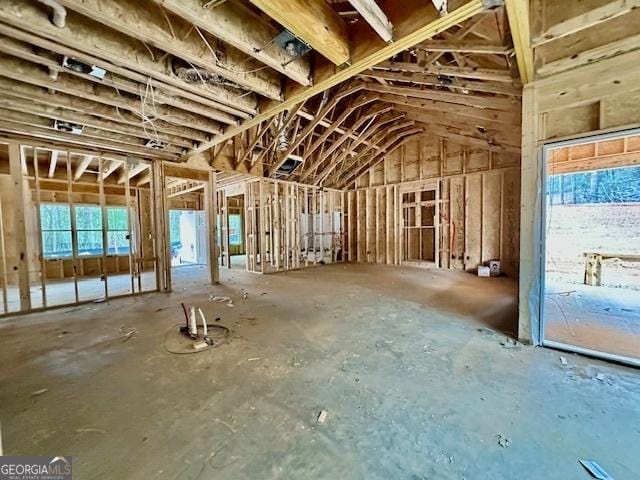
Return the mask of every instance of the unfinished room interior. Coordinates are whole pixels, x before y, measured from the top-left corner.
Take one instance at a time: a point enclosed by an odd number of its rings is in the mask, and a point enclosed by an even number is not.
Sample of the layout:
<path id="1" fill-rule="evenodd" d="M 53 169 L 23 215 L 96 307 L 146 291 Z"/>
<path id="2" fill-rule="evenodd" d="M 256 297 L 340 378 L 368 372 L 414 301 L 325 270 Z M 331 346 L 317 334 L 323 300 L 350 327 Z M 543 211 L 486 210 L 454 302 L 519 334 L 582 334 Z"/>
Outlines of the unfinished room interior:
<path id="1" fill-rule="evenodd" d="M 0 0 L 0 478 L 46 478 L 20 475 L 27 457 L 37 457 L 60 478 L 97 479 L 640 479 L 640 0 Z"/>

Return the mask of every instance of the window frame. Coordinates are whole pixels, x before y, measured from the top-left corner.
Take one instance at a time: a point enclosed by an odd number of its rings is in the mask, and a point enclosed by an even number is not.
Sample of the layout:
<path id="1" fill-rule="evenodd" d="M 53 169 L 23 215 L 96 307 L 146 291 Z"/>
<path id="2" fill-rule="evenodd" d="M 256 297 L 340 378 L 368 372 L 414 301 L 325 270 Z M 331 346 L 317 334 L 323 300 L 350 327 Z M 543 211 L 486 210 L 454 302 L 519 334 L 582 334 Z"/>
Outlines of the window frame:
<path id="1" fill-rule="evenodd" d="M 77 258 L 81 259 L 86 258 L 100 258 L 105 254 L 104 237 L 104 219 L 103 221 L 104 213 L 103 208 L 100 204 L 82 203 L 74 203 L 72 209 L 75 221 L 75 246 L 76 250 L 75 254 Z M 78 232 L 99 232 L 102 240 L 102 253 L 85 255 L 80 254 Z M 95 208 L 101 211 L 101 229 L 90 229 L 78 228 L 78 218 L 77 211 L 78 207 L 83 208 Z"/>
<path id="2" fill-rule="evenodd" d="M 73 209 L 71 207 L 68 203 L 58 202 L 39 202 L 38 206 L 39 210 L 38 214 L 39 218 L 39 225 L 41 240 L 41 255 L 44 260 L 57 260 L 72 259 L 76 256 L 75 247 L 73 225 L 72 215 L 74 215 Z M 69 232 L 71 240 L 71 249 L 69 255 L 59 255 L 61 254 L 47 255 L 45 252 L 45 243 L 43 237 L 44 232 Z M 65 208 L 68 210 L 69 218 L 69 228 L 43 228 L 42 206 L 52 206 Z"/>
<path id="3" fill-rule="evenodd" d="M 106 236 L 107 242 L 105 255 L 110 256 L 128 256 L 133 254 L 133 244 L 132 239 L 133 235 L 131 227 L 131 222 L 130 218 L 131 212 L 131 208 L 126 205 L 109 205 L 104 207 L 106 214 Z M 128 242 L 128 251 L 121 253 L 110 253 L 109 248 L 109 232 L 125 232 Z M 122 229 L 110 228 L 109 223 L 109 209 L 115 210 L 113 209 L 124 210 L 126 213 L 126 228 Z"/>
<path id="4" fill-rule="evenodd" d="M 41 236 L 46 232 L 69 232 L 71 235 L 71 253 L 68 255 L 45 255 L 44 242 L 42 239 L 41 255 L 44 260 L 60 260 L 100 258 L 104 256 L 113 257 L 127 257 L 133 254 L 133 235 L 131 219 L 131 207 L 124 205 L 103 205 L 83 202 L 71 204 L 64 202 L 56 202 L 47 201 L 39 203 L 40 207 L 48 205 L 68 208 L 69 213 L 70 225 L 69 229 L 47 229 L 43 228 L 42 212 L 40 209 L 40 223 L 39 227 Z M 78 232 L 100 232 L 102 243 L 102 253 L 82 255 L 79 252 Z M 78 228 L 77 208 L 85 207 L 96 208 L 101 211 L 101 229 L 92 229 Z M 110 253 L 108 249 L 109 247 L 109 232 L 125 232 L 129 242 L 129 247 L 127 252 L 117 253 Z M 124 209 L 127 215 L 126 221 L 127 225 L 125 229 L 113 229 L 109 228 L 108 215 L 108 209 Z"/>

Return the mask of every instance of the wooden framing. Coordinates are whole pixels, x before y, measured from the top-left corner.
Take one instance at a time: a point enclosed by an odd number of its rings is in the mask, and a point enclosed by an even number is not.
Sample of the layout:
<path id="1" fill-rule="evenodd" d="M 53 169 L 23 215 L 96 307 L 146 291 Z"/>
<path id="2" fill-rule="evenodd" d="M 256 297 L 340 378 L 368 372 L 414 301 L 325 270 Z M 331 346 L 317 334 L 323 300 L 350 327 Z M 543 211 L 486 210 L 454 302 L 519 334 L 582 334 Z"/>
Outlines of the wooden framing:
<path id="1" fill-rule="evenodd" d="M 383 11 L 374 0 L 348 0 L 358 12 L 380 37 L 384 42 L 391 43 L 393 40 L 393 26 Z"/>
<path id="2" fill-rule="evenodd" d="M 202 152 L 224 141 L 305 100 L 345 81 L 398 53 L 419 43 L 452 26 L 460 23 L 483 11 L 484 6 L 481 0 L 470 0 L 466 2 L 452 2 L 450 13 L 441 17 L 432 5 L 424 6 L 413 0 L 411 5 L 403 5 L 401 10 L 394 6 L 393 15 L 387 12 L 395 28 L 396 36 L 392 45 L 379 46 L 379 38 L 362 43 L 351 53 L 351 64 L 337 72 L 327 67 L 316 74 L 314 85 L 306 88 L 292 88 L 285 91 L 285 100 L 279 103 L 267 105 L 263 112 L 238 126 L 230 128 L 221 135 L 192 149 L 186 157 Z"/>
<path id="3" fill-rule="evenodd" d="M 3 176 L 10 173 L 13 184 L 21 190 L 14 195 L 21 200 L 11 209 L 14 224 L 9 233 L 4 227 L 4 217 L 0 222 L 0 246 L 6 256 L 8 246 L 18 254 L 17 283 L 8 283 L 7 275 L 2 275 L 3 307 L 0 315 L 43 310 L 49 308 L 142 293 L 156 290 L 156 282 L 142 282 L 142 270 L 156 269 L 156 261 L 151 251 L 146 259 L 141 256 L 142 227 L 137 220 L 139 213 L 136 206 L 141 195 L 147 195 L 148 188 L 141 192 L 129 184 L 129 164 L 124 160 L 111 158 L 96 152 L 55 149 L 46 144 L 22 143 L 0 138 L 0 144 L 8 145 L 10 159 L 17 153 L 17 161 L 9 161 L 9 170 L 0 169 Z M 45 256 L 42 238 L 41 205 L 52 203 L 67 207 L 70 225 L 62 228 L 70 234 L 70 253 L 54 258 Z M 78 238 L 84 230 L 76 223 L 76 211 L 87 206 L 100 209 L 101 254 L 92 254 L 82 250 Z M 111 207 L 125 207 L 127 212 L 126 238 L 130 239 L 127 253 L 117 254 L 108 251 L 111 237 L 107 234 L 111 229 L 108 212 Z M 115 180 L 107 183 L 108 175 L 120 168 L 124 174 L 123 187 L 113 187 Z M 111 274 L 121 275 L 115 288 L 110 288 Z M 145 235 L 152 233 L 154 219 L 148 219 Z M 12 299 L 14 284 L 18 293 L 19 304 Z M 7 272 L 6 257 L 3 257 L 3 272 Z M 9 213 L 0 207 L 2 216 Z M 152 165 L 145 164 L 146 169 L 154 169 Z M 19 172 L 15 171 L 15 162 L 19 167 Z M 89 282 L 95 285 L 87 290 Z M 154 276 L 150 270 L 147 276 Z M 97 290 L 95 284 L 102 284 Z"/>
<path id="4" fill-rule="evenodd" d="M 521 179 L 522 183 L 521 210 L 519 315 L 518 336 L 524 341 L 536 344 L 541 342 L 540 320 L 542 229 L 542 200 L 541 196 L 543 173 L 542 144 L 563 139 L 585 137 L 584 144 L 594 143 L 588 138 L 598 133 L 610 132 L 640 125 L 640 116 L 637 109 L 629 104 L 629 93 L 640 79 L 640 72 L 636 67 L 640 59 L 640 53 L 636 50 L 546 78 L 540 79 L 525 88 L 523 100 L 522 156 Z"/>
<path id="5" fill-rule="evenodd" d="M 245 230 L 247 249 L 247 271 L 259 273 L 270 273 L 295 269 L 305 266 L 331 263 L 344 260 L 343 243 L 343 218 L 342 191 L 303 186 L 295 183 L 270 179 L 247 180 L 245 187 Z"/>
<path id="6" fill-rule="evenodd" d="M 346 24 L 332 8 L 323 0 L 249 0 L 253 4 L 330 60 L 337 65 L 342 65 L 350 60 L 350 51 L 348 33 Z"/>
<path id="7" fill-rule="evenodd" d="M 527 84 L 533 80 L 534 69 L 533 58 L 533 50 L 531 46 L 530 24 L 529 13 L 529 0 L 505 0 L 506 7 L 515 50 L 521 80 L 523 84 Z"/>

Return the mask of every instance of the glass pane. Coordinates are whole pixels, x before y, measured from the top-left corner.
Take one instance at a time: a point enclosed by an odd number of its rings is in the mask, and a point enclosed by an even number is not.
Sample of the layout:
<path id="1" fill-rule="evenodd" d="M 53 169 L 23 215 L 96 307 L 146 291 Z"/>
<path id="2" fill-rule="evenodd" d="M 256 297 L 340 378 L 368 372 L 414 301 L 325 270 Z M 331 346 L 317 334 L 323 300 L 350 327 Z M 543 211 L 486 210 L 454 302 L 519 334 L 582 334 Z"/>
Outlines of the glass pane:
<path id="1" fill-rule="evenodd" d="M 78 256 L 89 256 L 102 255 L 103 251 L 103 245 L 102 230 L 91 230 L 87 231 L 77 231 L 78 243 Z"/>
<path id="2" fill-rule="evenodd" d="M 634 166 L 632 154 L 622 153 L 617 155 L 616 163 L 631 165 L 626 167 L 609 168 L 607 155 L 580 162 L 572 160 L 573 147 L 559 147 L 549 152 L 547 158 L 545 232 L 544 337 L 544 341 L 637 360 L 640 356 L 640 229 L 640 166 Z M 589 145 L 595 153 L 601 151 L 598 144 L 611 146 L 611 140 L 601 140 Z M 628 144 L 634 138 L 640 137 L 627 137 Z"/>
<path id="3" fill-rule="evenodd" d="M 128 239 L 128 231 L 110 231 L 107 233 L 108 241 L 108 254 L 113 255 L 129 254 L 130 243 Z"/>
<path id="4" fill-rule="evenodd" d="M 128 213 L 126 207 L 107 207 L 108 227 L 109 230 L 128 230 Z"/>
<path id="5" fill-rule="evenodd" d="M 230 245 L 242 245 L 242 216 L 237 214 L 233 214 L 229 216 L 229 241 Z"/>
<path id="6" fill-rule="evenodd" d="M 41 230 L 71 230 L 70 213 L 70 209 L 68 205 L 46 204 L 40 204 L 41 224 Z"/>
<path id="7" fill-rule="evenodd" d="M 68 257 L 72 256 L 72 246 L 71 231 L 42 231 L 42 240 L 43 254 L 45 258 L 49 258 Z"/>
<path id="8" fill-rule="evenodd" d="M 75 206 L 76 216 L 76 228 L 79 230 L 102 230 L 102 209 L 98 206 Z"/>

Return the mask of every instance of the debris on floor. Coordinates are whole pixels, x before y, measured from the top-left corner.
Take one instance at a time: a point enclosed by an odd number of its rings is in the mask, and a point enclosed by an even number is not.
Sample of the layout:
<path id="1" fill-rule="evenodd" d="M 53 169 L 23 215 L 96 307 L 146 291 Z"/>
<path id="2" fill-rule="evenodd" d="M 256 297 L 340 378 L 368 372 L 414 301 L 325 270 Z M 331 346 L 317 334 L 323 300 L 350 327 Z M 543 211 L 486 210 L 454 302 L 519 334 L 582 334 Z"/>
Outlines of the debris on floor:
<path id="1" fill-rule="evenodd" d="M 613 478 L 596 462 L 592 460 L 579 460 L 579 462 L 590 474 L 594 478 L 601 480 L 613 480 Z"/>
<path id="2" fill-rule="evenodd" d="M 501 341 L 500 342 L 501 345 L 505 348 L 515 348 L 520 346 L 519 342 L 511 337 L 507 337 Z"/>
<path id="3" fill-rule="evenodd" d="M 106 434 L 108 433 L 104 430 L 96 428 L 88 427 L 86 428 L 82 428 L 76 429 L 76 433 L 97 433 Z"/>
<path id="4" fill-rule="evenodd" d="M 231 298 L 227 296 L 220 296 L 210 295 L 209 300 L 210 302 L 225 303 L 226 303 L 227 307 L 231 307 L 229 308 L 235 307 Z"/>
<path id="5" fill-rule="evenodd" d="M 193 344 L 193 348 L 197 351 L 205 349 L 209 347 L 209 343 L 205 342 L 207 341 L 201 340 L 203 341 L 194 342 Z"/>
<path id="6" fill-rule="evenodd" d="M 33 397 L 41 395 L 47 392 L 48 390 L 48 388 L 44 388 L 39 390 L 38 390 L 31 393 L 32 398 Z"/>
<path id="7" fill-rule="evenodd" d="M 124 333 L 122 337 L 121 337 L 123 342 L 126 342 L 136 334 L 138 333 L 138 330 L 134 328 L 126 329 L 122 326 L 119 331 Z"/>
<path id="8" fill-rule="evenodd" d="M 509 447 L 511 442 L 510 441 L 508 438 L 500 434 L 498 434 L 497 437 L 499 446 L 505 448 Z"/>
<path id="9" fill-rule="evenodd" d="M 317 423 L 321 424 L 326 422 L 328 416 L 328 412 L 324 410 L 321 410 L 317 418 Z"/>
<path id="10" fill-rule="evenodd" d="M 600 381 L 604 381 L 606 378 L 604 374 L 600 373 L 596 374 L 595 378 Z"/>
<path id="11" fill-rule="evenodd" d="M 565 365 L 569 365 L 568 364 L 566 357 L 562 356 L 559 357 L 559 358 L 562 365 L 567 366 Z"/>

